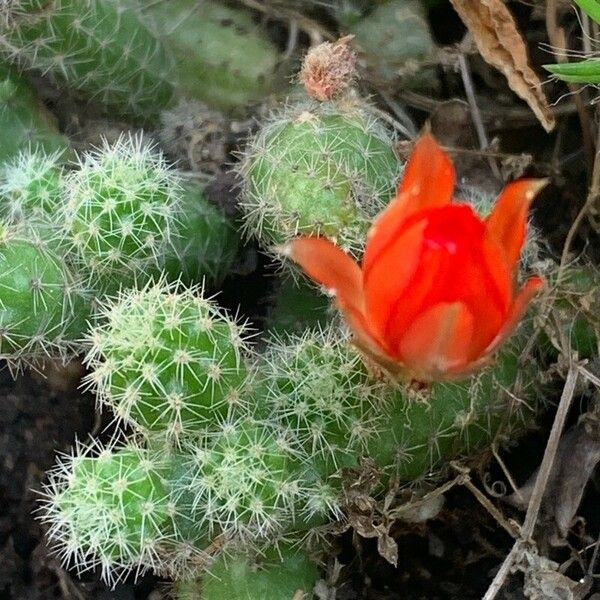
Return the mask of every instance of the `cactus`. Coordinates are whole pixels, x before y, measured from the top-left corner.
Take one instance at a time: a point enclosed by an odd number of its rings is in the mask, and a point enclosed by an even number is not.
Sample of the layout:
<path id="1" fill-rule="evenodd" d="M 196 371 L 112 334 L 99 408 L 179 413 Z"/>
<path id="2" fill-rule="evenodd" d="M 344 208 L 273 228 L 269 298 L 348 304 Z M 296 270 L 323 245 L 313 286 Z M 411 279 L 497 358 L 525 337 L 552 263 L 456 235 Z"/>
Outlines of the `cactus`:
<path id="1" fill-rule="evenodd" d="M 173 91 L 170 79 L 173 66 L 168 54 L 160 42 L 138 17 L 132 5 L 114 0 L 12 0 L 0 8 L 0 52 L 25 69 L 35 69 L 51 75 L 58 83 L 65 83 L 88 98 L 100 102 L 105 108 L 136 117 L 154 115 L 171 100 Z"/>
<path id="2" fill-rule="evenodd" d="M 3 164 L 0 185 L 0 196 L 3 200 L 2 212 L 4 217 L 13 222 L 18 222 L 32 218 L 38 221 L 48 221 L 51 216 L 57 214 L 62 202 L 61 165 L 63 152 L 59 151 L 48 154 L 39 148 L 22 151 L 13 160 Z"/>
<path id="3" fill-rule="evenodd" d="M 303 598 L 307 600 L 312 597 L 312 591 L 318 578 L 318 572 L 315 566 L 303 552 L 286 544 L 279 544 L 266 550 L 260 555 L 241 553 L 231 555 L 223 554 L 211 563 L 203 580 L 183 582 L 176 585 L 173 596 L 175 600 L 195 600 L 202 598 L 213 600 L 288 600 L 299 597 L 300 592 L 304 592 Z"/>
<path id="4" fill-rule="evenodd" d="M 97 444 L 87 448 L 79 446 L 76 453 L 63 459 L 49 475 L 49 482 L 45 491 L 43 519 L 49 524 L 49 536 L 60 548 L 62 559 L 67 563 L 72 563 L 79 569 L 100 567 L 104 578 L 113 582 L 119 579 L 119 573 L 133 567 L 141 571 L 153 565 L 162 545 L 169 543 L 168 526 L 172 521 L 172 508 L 163 475 L 164 467 L 143 448 L 130 443 L 119 449 L 102 447 Z"/>
<path id="5" fill-rule="evenodd" d="M 244 183 L 244 196 L 242 204 L 246 214 L 246 230 L 260 239 L 264 246 L 281 243 L 299 234 L 320 233 L 336 240 L 340 246 L 357 254 L 361 252 L 366 232 L 372 220 L 393 194 L 400 167 L 392 148 L 392 140 L 385 129 L 357 105 L 315 104 L 310 103 L 291 107 L 272 117 L 248 145 L 240 170 Z"/>
<path id="6" fill-rule="evenodd" d="M 526 340 L 525 335 L 517 336 L 511 346 L 506 346 L 492 365 L 475 376 L 455 383 L 436 383 L 420 391 L 412 390 L 404 385 L 377 379 L 370 375 L 359 353 L 335 329 L 328 332 L 309 331 L 286 342 L 274 341 L 269 345 L 257 385 L 270 409 L 268 422 L 277 422 L 297 436 L 312 459 L 314 469 L 330 486 L 336 481 L 330 477 L 342 467 L 357 468 L 359 456 L 369 455 L 381 469 L 397 473 L 403 482 L 419 479 L 449 460 L 462 455 L 471 455 L 487 445 L 499 434 L 525 425 L 535 414 L 533 372 L 528 365 L 519 364 L 518 356 Z M 511 390 L 520 398 L 527 399 L 531 404 L 511 400 L 502 390 Z"/>
<path id="7" fill-rule="evenodd" d="M 116 304 L 109 302 L 100 311 L 103 323 L 94 330 L 91 339 L 92 346 L 87 361 L 93 371 L 87 378 L 102 401 L 112 407 L 117 417 L 145 432 L 165 432 L 175 440 L 192 432 L 202 432 L 223 420 L 244 401 L 241 391 L 250 373 L 245 360 L 244 328 L 224 316 L 213 303 L 201 297 L 201 290 L 197 288 L 176 292 L 176 286 L 160 282 L 138 291 L 128 290 L 122 292 Z"/>
<path id="8" fill-rule="evenodd" d="M 64 187 L 65 198 L 59 216 L 59 222 L 63 223 L 66 243 L 77 268 L 88 277 L 91 286 L 101 293 L 114 293 L 120 288 L 145 279 L 150 271 L 160 267 L 165 255 L 170 249 L 172 232 L 177 223 L 178 204 L 181 191 L 180 182 L 174 171 L 168 168 L 162 155 L 151 146 L 144 145 L 141 137 L 121 137 L 113 146 L 105 143 L 102 148 L 85 154 L 80 160 L 79 168 L 65 176 Z"/>
<path id="9" fill-rule="evenodd" d="M 171 248 L 167 248 L 164 260 L 164 270 L 171 281 L 179 281 L 186 285 L 200 283 L 205 279 L 213 284 L 218 283 L 227 275 L 237 255 L 239 244 L 239 236 L 230 220 L 216 207 L 206 200 L 199 185 L 186 182 L 183 186 L 178 212 L 180 216 L 174 228 Z"/>
<path id="10" fill-rule="evenodd" d="M 34 222 L 24 226 L 15 226 L 0 222 L 0 355 L 12 369 L 18 370 L 25 365 L 37 364 L 47 357 L 65 358 L 78 346 L 76 342 L 83 332 L 89 312 L 89 305 L 85 298 L 85 289 L 64 263 L 63 259 L 49 248 L 50 244 L 38 235 Z"/>
<path id="11" fill-rule="evenodd" d="M 32 88 L 23 77 L 4 64 L 0 63 L 0 129 L 2 133 L 0 137 L 0 163 L 14 158 L 19 151 L 32 147 L 39 146 L 44 148 L 47 152 L 64 151 L 68 149 L 68 140 L 58 132 L 53 117 L 43 105 Z"/>
<path id="12" fill-rule="evenodd" d="M 369 14 L 358 20 L 349 28 L 349 32 L 355 36 L 355 45 L 363 51 L 367 66 L 375 78 L 386 85 L 392 83 L 400 77 L 405 87 L 420 89 L 436 89 L 439 85 L 436 72 L 430 67 L 437 62 L 438 50 L 432 36 L 423 6 L 419 0 L 389 0 L 376 6 Z"/>
<path id="13" fill-rule="evenodd" d="M 176 69 L 179 83 L 177 92 L 182 96 L 203 101 L 213 108 L 229 112 L 243 110 L 249 103 L 262 100 L 281 79 L 275 71 L 280 57 L 278 51 L 253 21 L 250 14 L 239 9 L 234 9 L 214 0 L 206 0 L 200 3 L 193 0 L 173 0 L 149 3 L 144 11 L 149 20 L 156 23 L 155 27 L 166 34 L 166 41 L 176 59 Z"/>
<path id="14" fill-rule="evenodd" d="M 189 456 L 184 463 L 184 476 L 176 485 L 182 486 L 188 496 L 192 497 L 191 508 L 191 521 L 209 529 L 209 537 L 223 536 L 247 543 L 264 541 L 265 537 L 293 527 L 294 508 L 302 501 L 301 472 L 306 458 L 295 444 L 296 440 L 284 430 L 265 422 L 253 422 L 247 418 L 225 422 L 220 430 L 199 443 L 195 440 L 183 449 Z"/>
<path id="15" fill-rule="evenodd" d="M 259 598 L 266 580 L 276 589 L 310 589 L 316 573 L 303 554 L 287 558 L 285 567 L 262 569 L 240 583 L 255 563 L 248 557 L 264 555 L 271 565 L 273 542 L 282 538 L 301 548 L 308 532 L 319 534 L 315 527 L 344 516 L 345 491 L 367 456 L 380 469 L 380 491 L 391 478 L 408 483 L 429 478 L 453 458 L 476 456 L 493 442 L 510 442 L 531 420 L 540 405 L 534 378 L 538 366 L 520 358 L 530 332 L 530 320 L 480 373 L 452 383 L 435 383 L 420 388 L 375 376 L 343 334 L 334 328 L 269 341 L 265 354 L 252 366 L 248 363 L 241 330 L 195 288 L 188 290 L 161 282 L 140 290 L 128 290 L 102 308 L 100 322 L 90 334 L 92 349 L 87 361 L 93 370 L 88 378 L 103 402 L 115 410 L 116 416 L 142 433 L 143 446 L 129 443 L 94 457 L 81 449 L 53 472 L 46 496 L 45 518 L 59 553 L 82 569 L 101 564 L 104 577 L 112 582 L 126 570 L 150 570 L 179 579 L 177 593 L 182 600 L 200 589 L 205 597 Z M 148 514 L 152 516 L 149 526 L 143 525 Z"/>
<path id="16" fill-rule="evenodd" d="M 270 299 L 270 303 L 266 326 L 270 333 L 279 335 L 297 333 L 301 333 L 305 328 L 324 327 L 330 319 L 331 313 L 330 301 L 313 286 L 303 279 L 296 281 L 292 276 L 284 274 L 276 283 Z"/>

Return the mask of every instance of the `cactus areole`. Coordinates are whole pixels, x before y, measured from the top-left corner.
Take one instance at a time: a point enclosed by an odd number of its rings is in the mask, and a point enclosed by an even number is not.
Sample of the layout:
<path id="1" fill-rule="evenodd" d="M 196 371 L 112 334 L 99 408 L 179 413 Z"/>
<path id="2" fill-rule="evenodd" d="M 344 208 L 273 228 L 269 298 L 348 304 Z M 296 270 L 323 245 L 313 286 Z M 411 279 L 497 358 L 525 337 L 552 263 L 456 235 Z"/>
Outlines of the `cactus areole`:
<path id="1" fill-rule="evenodd" d="M 283 248 L 311 277 L 329 289 L 352 330 L 358 347 L 386 371 L 422 381 L 433 381 L 457 378 L 477 369 L 514 329 L 532 297 L 544 282 L 539 276 L 531 277 L 519 291 L 515 289 L 519 258 L 526 234 L 528 208 L 536 193 L 546 182 L 538 180 L 521 180 L 508 185 L 498 199 L 491 215 L 483 221 L 468 204 L 452 202 L 455 174 L 451 161 L 430 134 L 426 133 L 418 141 L 395 198 L 370 228 L 362 267 L 330 241 L 317 237 L 300 237 Z"/>

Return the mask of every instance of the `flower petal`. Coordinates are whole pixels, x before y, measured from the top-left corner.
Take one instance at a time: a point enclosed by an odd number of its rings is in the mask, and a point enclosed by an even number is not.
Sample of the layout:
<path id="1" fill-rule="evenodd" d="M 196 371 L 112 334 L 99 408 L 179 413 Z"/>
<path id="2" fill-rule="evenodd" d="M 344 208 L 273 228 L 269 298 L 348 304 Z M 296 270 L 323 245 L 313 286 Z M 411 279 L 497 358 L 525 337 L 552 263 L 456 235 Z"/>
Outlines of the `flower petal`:
<path id="1" fill-rule="evenodd" d="M 369 231 L 363 264 L 363 270 L 367 273 L 388 245 L 392 243 L 405 219 L 412 214 L 422 209 L 442 206 L 451 202 L 455 179 L 454 168 L 448 156 L 429 132 L 425 132 L 416 142 L 412 155 L 406 165 L 403 177 L 395 197 L 388 206 L 378 217 Z"/>
<path id="2" fill-rule="evenodd" d="M 547 183 L 547 179 L 523 179 L 508 184 L 501 193 L 496 202 L 493 211 L 486 220 L 486 234 L 503 248 L 508 267 L 512 271 L 518 260 L 525 239 L 528 211 L 530 205 L 536 195 Z"/>
<path id="3" fill-rule="evenodd" d="M 400 343 L 399 349 L 400 359 L 412 373 L 415 378 L 425 381 L 444 379 L 446 374 L 452 373 L 453 378 L 456 371 L 469 363 L 468 357 L 476 321 L 465 303 L 459 302 L 445 302 L 434 305 L 419 315 L 405 333 Z"/>
<path id="4" fill-rule="evenodd" d="M 289 257 L 301 267 L 310 278 L 327 288 L 330 294 L 335 297 L 335 301 L 353 332 L 367 346 L 372 346 L 376 352 L 383 352 L 383 345 L 379 340 L 377 335 L 371 331 L 365 316 L 365 304 L 362 285 L 362 274 L 358 265 L 353 259 L 327 239 L 316 237 L 300 237 L 283 246 L 282 253 Z"/>
<path id="5" fill-rule="evenodd" d="M 419 261 L 422 253 L 423 233 L 427 223 L 423 220 L 419 220 L 407 229 L 400 232 L 393 242 L 371 267 L 367 273 L 363 272 L 363 285 L 368 317 L 371 324 L 381 337 L 385 337 L 390 317 L 395 310 L 401 297 L 419 266 Z"/>
<path id="6" fill-rule="evenodd" d="M 510 335 L 514 331 L 525 312 L 532 299 L 545 284 L 544 279 L 536 275 L 528 279 L 515 298 L 502 328 L 486 349 L 485 354 L 491 353 L 503 343 Z"/>

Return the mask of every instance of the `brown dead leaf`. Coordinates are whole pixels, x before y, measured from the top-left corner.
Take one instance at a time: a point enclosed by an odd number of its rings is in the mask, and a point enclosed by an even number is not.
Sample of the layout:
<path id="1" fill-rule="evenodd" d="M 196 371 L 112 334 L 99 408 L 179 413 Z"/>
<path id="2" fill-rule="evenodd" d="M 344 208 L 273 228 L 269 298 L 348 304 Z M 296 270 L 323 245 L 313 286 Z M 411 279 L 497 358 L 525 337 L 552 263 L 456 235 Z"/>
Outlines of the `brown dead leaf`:
<path id="1" fill-rule="evenodd" d="M 546 131 L 551 131 L 555 124 L 554 115 L 541 89 L 541 82 L 529 65 L 526 47 L 512 16 L 502 0 L 451 0 L 452 4 L 472 35 L 480 53 L 487 63 L 496 68 L 504 74 L 511 89 L 524 100 L 526 101 Z"/>

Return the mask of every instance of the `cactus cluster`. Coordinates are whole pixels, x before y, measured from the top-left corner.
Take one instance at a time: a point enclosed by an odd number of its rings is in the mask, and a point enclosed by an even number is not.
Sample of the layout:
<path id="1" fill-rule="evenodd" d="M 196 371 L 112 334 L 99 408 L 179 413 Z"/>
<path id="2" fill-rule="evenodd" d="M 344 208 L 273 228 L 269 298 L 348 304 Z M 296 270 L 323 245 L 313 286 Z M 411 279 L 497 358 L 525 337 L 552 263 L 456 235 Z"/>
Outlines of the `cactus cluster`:
<path id="1" fill-rule="evenodd" d="M 25 150 L 3 165 L 0 188 L 2 227 L 4 307 L 2 356 L 13 362 L 29 364 L 44 356 L 63 355 L 64 339 L 74 344 L 85 332 L 87 319 L 91 316 L 92 304 L 128 286 L 142 286 L 150 280 L 159 278 L 164 270 L 172 282 L 198 283 L 217 280 L 225 275 L 235 257 L 238 238 L 228 219 L 205 199 L 198 185 L 184 183 L 174 169 L 170 168 L 156 148 L 143 142 L 140 136 L 123 136 L 116 142 L 83 154 L 75 168 L 66 170 L 61 152 L 47 153 L 41 148 Z"/>
<path id="2" fill-rule="evenodd" d="M 254 358 L 244 340 L 244 332 L 196 288 L 188 291 L 160 281 L 143 289 L 126 291 L 102 308 L 104 324 L 92 329 L 88 362 L 92 370 L 88 378 L 102 403 L 113 408 L 116 417 L 133 426 L 142 435 L 134 451 L 129 443 L 97 456 L 64 461 L 58 466 L 48 488 L 46 517 L 50 524 L 50 536 L 65 556 L 82 569 L 100 563 L 109 582 L 125 568 L 139 571 L 147 568 L 179 578 L 183 595 L 197 584 L 182 582 L 200 577 L 206 589 L 222 589 L 211 578 L 211 562 L 231 564 L 225 582 L 247 563 L 246 553 L 266 553 L 273 540 L 283 537 L 301 547 L 307 531 L 334 518 L 343 518 L 345 480 L 339 473 L 359 470 L 362 457 L 371 456 L 386 478 L 395 475 L 406 481 L 422 479 L 449 459 L 484 447 L 500 432 L 523 426 L 535 413 L 535 389 L 518 357 L 526 336 L 518 336 L 493 365 L 476 376 L 454 384 L 436 384 L 422 391 L 374 377 L 340 331 L 306 331 L 301 335 L 271 340 L 265 353 Z M 133 477 L 136 493 L 126 496 L 127 486 L 105 485 L 104 474 L 119 470 Z M 139 527 L 151 506 L 153 518 L 147 540 L 140 540 Z M 83 518 L 93 502 L 97 513 L 92 520 Z M 299 548 L 295 559 L 305 573 L 307 568 Z"/>
<path id="3" fill-rule="evenodd" d="M 85 384 L 116 420 L 114 440 L 79 445 L 50 472 L 41 515 L 60 558 L 80 571 L 98 568 L 108 583 L 148 570 L 175 579 L 175 598 L 291 600 L 299 591 L 310 597 L 319 575 L 315 565 L 327 526 L 345 519 L 349 492 L 368 461 L 377 473 L 374 490 L 384 492 L 391 480 L 412 486 L 437 474 L 452 458 L 472 457 L 494 442 L 508 442 L 531 421 L 542 402 L 535 374 L 543 365 L 524 352 L 533 333 L 533 317 L 526 318 L 518 334 L 480 371 L 456 381 L 423 385 L 392 379 L 365 359 L 331 313 L 328 300 L 289 271 L 278 281 L 260 354 L 250 343 L 248 330 L 205 294 L 205 282 L 218 283 L 231 269 L 240 241 L 234 223 L 204 197 L 202 187 L 171 168 L 157 148 L 132 135 L 85 152 L 69 166 L 70 150 L 16 66 L 50 79 L 108 111 L 150 124 L 162 111 L 162 141 L 174 155 L 191 148 L 198 123 L 188 109 L 202 107 L 202 137 L 188 165 L 202 173 L 219 172 L 228 155 L 232 123 L 218 111 L 236 114 L 277 87 L 280 53 L 249 13 L 217 1 L 13 0 L 0 7 L 0 52 L 13 66 L 0 66 L 0 122 L 8 132 L 0 157 L 0 356 L 13 368 L 87 351 Z M 342 46 L 329 45 L 327 60 L 309 61 L 315 75 L 343 50 L 347 68 L 317 82 L 335 82 L 339 90 L 290 103 L 267 118 L 244 149 L 237 171 L 242 181 L 243 230 L 270 254 L 299 234 L 327 236 L 359 260 L 372 221 L 393 195 L 403 166 L 394 151 L 394 137 L 354 90 L 354 56 L 346 37 Z M 332 14 L 353 31 L 376 78 L 389 83 L 413 64 L 435 60 L 435 46 L 416 2 L 294 2 L 299 9 Z M 592 268 L 570 269 L 553 297 L 558 334 L 545 337 L 538 353 L 556 360 L 557 338 L 586 358 L 598 353 L 597 276 Z"/>

